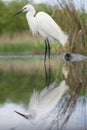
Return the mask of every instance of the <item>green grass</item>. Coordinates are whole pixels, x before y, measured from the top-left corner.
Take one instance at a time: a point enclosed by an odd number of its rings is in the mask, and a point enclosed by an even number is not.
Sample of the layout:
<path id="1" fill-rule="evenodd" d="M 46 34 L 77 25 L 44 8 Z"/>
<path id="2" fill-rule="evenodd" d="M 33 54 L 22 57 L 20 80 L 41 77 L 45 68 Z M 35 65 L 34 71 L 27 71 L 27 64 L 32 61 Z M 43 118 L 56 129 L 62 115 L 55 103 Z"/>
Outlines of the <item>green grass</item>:
<path id="1" fill-rule="evenodd" d="M 37 53 L 41 53 L 40 52 L 41 49 L 43 52 L 42 48 L 44 48 L 43 45 L 40 45 L 40 51 L 38 48 L 39 46 L 37 43 L 32 43 L 34 42 L 30 43 L 24 42 L 22 43 L 4 43 L 0 45 L 0 54 L 21 54 L 19 53 L 28 54 L 26 53 L 31 54 L 33 54 L 37 52 Z M 37 51 L 39 50 L 39 52 Z M 41 44 L 41 43 L 40 42 L 40 44 Z"/>
<path id="2" fill-rule="evenodd" d="M 45 47 L 44 42 L 23 42 L 19 43 L 6 43 L 0 44 L 0 54 L 44 54 L 44 51 Z M 51 44 L 51 53 L 54 54 L 58 52 L 58 53 L 61 52 L 62 48 L 63 47 L 59 44 Z"/>

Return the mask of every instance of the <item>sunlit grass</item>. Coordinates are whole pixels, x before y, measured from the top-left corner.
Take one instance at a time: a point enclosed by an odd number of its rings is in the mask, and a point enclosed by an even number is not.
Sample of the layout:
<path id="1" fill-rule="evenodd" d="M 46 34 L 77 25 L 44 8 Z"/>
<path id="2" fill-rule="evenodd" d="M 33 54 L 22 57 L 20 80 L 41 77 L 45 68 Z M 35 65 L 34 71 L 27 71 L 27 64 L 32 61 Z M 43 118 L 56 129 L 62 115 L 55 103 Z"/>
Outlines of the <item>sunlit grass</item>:
<path id="1" fill-rule="evenodd" d="M 44 41 L 42 42 L 28 42 L 14 43 L 15 44 L 11 43 L 6 43 L 0 44 L 0 54 L 44 54 L 45 49 L 44 51 L 45 47 Z M 61 50 L 63 50 L 62 46 L 58 43 L 54 44 L 51 44 L 51 53 L 54 54 L 61 52 Z"/>

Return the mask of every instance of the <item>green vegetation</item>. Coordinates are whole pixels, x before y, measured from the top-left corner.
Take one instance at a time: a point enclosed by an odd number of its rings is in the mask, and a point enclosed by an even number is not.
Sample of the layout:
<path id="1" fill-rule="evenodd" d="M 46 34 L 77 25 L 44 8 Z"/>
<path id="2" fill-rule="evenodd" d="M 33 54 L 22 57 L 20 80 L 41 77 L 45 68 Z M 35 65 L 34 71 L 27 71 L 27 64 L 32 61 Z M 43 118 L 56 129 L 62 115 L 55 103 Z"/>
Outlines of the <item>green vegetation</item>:
<path id="1" fill-rule="evenodd" d="M 5 44 L 5 43 L 0 45 L 0 53 L 3 54 L 36 54 L 41 53 L 41 50 L 43 53 L 44 48 L 42 43 L 42 46 L 40 42 L 40 46 L 35 42 L 36 43 L 31 42 L 33 43 L 16 43 L 10 44 L 12 43 Z M 40 50 L 39 52 L 37 51 Z"/>
<path id="2" fill-rule="evenodd" d="M 19 43 L 6 43 L 0 44 L 0 54 L 44 54 L 44 44 L 42 42 L 38 42 L 33 41 L 29 42 L 25 42 L 21 43 L 23 42 Z M 61 45 L 59 44 L 52 44 L 51 47 L 51 53 L 53 54 L 57 54 L 57 52 L 60 53 L 60 51 L 63 51 L 63 49 Z M 58 47 L 57 49 L 55 48 Z"/>
<path id="3" fill-rule="evenodd" d="M 16 18 L 17 17 L 13 17 L 13 15 L 17 10 L 17 9 L 21 8 L 24 4 L 24 2 L 16 2 L 18 1 L 7 3 L 9 4 L 5 4 L 2 0 L 0 2 L 1 11 L 0 12 L 0 34 L 7 33 L 9 33 L 11 35 L 16 32 L 18 31 L 21 32 L 22 30 L 26 30 L 27 28 L 27 24 L 25 19 L 21 14 L 20 16 Z"/>

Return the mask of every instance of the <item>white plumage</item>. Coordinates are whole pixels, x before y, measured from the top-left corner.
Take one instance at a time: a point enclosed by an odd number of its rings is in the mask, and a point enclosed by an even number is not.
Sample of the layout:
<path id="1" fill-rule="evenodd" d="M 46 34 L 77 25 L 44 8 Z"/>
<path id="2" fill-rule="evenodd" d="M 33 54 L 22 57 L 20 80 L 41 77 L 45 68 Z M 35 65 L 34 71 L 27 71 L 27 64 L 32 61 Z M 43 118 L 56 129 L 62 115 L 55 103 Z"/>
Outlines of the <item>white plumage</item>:
<path id="1" fill-rule="evenodd" d="M 27 11 L 26 17 L 31 30 L 33 34 L 33 35 L 37 33 L 39 33 L 44 39 L 48 38 L 50 42 L 51 41 L 55 41 L 54 40 L 58 41 L 63 45 L 67 42 L 68 38 L 68 34 L 67 36 L 62 30 L 56 23 L 48 14 L 44 12 L 40 12 L 36 14 L 36 12 L 33 6 L 31 5 L 27 5 L 22 8 L 25 9 L 24 12 Z"/>
<path id="2" fill-rule="evenodd" d="M 64 45 L 67 41 L 68 37 L 61 29 L 54 21 L 49 15 L 43 12 L 39 12 L 36 16 L 38 30 L 39 34 L 45 39 L 46 39 L 46 36 L 49 40 L 50 41 L 56 41 L 54 40 L 59 41 L 64 47 Z"/>

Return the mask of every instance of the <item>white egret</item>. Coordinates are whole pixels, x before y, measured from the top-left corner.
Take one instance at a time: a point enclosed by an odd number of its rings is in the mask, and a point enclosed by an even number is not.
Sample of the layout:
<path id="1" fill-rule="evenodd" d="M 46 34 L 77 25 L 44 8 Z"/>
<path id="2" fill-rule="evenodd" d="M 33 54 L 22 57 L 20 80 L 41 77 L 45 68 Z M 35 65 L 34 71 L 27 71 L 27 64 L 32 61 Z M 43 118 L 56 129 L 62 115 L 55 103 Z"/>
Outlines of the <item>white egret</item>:
<path id="1" fill-rule="evenodd" d="M 27 119 L 31 120 L 35 120 L 40 119 L 40 120 L 46 118 L 46 117 L 55 107 L 65 93 L 69 88 L 65 83 L 65 81 L 63 81 L 59 84 L 61 85 L 57 85 L 55 82 L 48 87 L 50 88 L 47 88 L 47 87 L 43 89 L 39 94 L 39 92 L 34 90 L 30 100 L 28 110 L 28 114 L 26 115 L 16 111 L 15 112 L 20 115 Z"/>
<path id="2" fill-rule="evenodd" d="M 33 35 L 37 34 L 38 33 L 44 38 L 45 42 L 45 55 L 44 62 L 46 61 L 46 57 L 48 52 L 49 62 L 50 60 L 50 46 L 49 42 L 59 41 L 57 42 L 59 42 L 64 46 L 68 39 L 68 35 L 63 32 L 62 30 L 51 17 L 51 15 L 50 17 L 47 13 L 43 12 L 38 12 L 36 15 L 36 11 L 35 9 L 32 5 L 28 4 L 26 5 L 20 10 L 16 13 L 15 14 L 14 16 L 23 12 L 27 12 L 26 15 L 27 20 L 31 31 Z"/>

